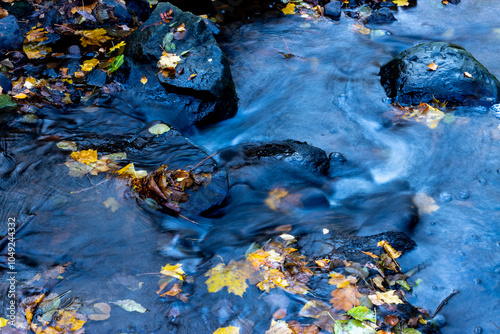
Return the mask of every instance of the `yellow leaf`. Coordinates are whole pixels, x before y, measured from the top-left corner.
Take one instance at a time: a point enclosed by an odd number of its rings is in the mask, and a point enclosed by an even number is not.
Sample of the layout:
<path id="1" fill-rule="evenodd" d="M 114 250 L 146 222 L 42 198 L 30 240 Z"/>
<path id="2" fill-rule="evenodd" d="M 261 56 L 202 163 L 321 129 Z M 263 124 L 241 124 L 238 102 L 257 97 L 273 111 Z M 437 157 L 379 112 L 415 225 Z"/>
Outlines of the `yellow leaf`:
<path id="1" fill-rule="evenodd" d="M 23 93 L 20 93 L 13 96 L 13 97 L 17 99 L 24 99 L 28 97 L 27 95 Z"/>
<path id="2" fill-rule="evenodd" d="M 84 150 L 80 151 L 72 152 L 70 157 L 79 162 L 85 164 L 89 165 L 92 163 L 97 161 L 97 151 L 95 150 L 89 149 L 91 150 Z"/>
<path id="3" fill-rule="evenodd" d="M 61 100 L 66 104 L 72 104 L 73 102 L 70 97 L 70 94 L 68 93 L 64 93 L 65 97 Z"/>
<path id="4" fill-rule="evenodd" d="M 413 202 L 417 207 L 420 214 L 429 214 L 439 209 L 439 206 L 435 204 L 435 200 L 431 197 L 427 195 L 424 193 L 417 193 L 413 198 Z"/>
<path id="5" fill-rule="evenodd" d="M 33 27 L 26 35 L 25 41 L 29 43 L 34 42 L 40 42 L 44 41 L 48 39 L 48 37 L 46 36 L 48 32 L 43 28 L 39 28 Z"/>
<path id="6" fill-rule="evenodd" d="M 472 78 L 472 74 L 471 74 L 468 72 L 464 72 L 464 76 L 470 78 Z"/>
<path id="7" fill-rule="evenodd" d="M 157 135 L 157 136 L 167 132 L 170 131 L 170 127 L 164 124 L 160 123 L 158 124 L 156 124 L 149 128 L 148 131 L 153 134 Z"/>
<path id="8" fill-rule="evenodd" d="M 368 295 L 368 297 L 373 304 L 375 305 L 379 305 L 379 306 L 385 303 L 388 304 L 403 304 L 403 302 L 398 296 L 394 294 L 395 290 L 390 290 L 386 292 L 376 292 L 376 295 Z"/>
<path id="9" fill-rule="evenodd" d="M 109 52 L 111 52 L 122 47 L 126 45 L 127 44 L 123 41 L 121 41 L 121 42 L 114 46 L 109 49 Z"/>
<path id="10" fill-rule="evenodd" d="M 433 62 L 432 62 L 428 65 L 426 66 L 432 71 L 433 71 L 437 70 L 438 66 L 438 65 Z"/>
<path id="11" fill-rule="evenodd" d="M 269 194 L 265 201 L 265 203 L 269 208 L 273 210 L 277 210 L 277 208 L 279 205 L 282 198 L 287 197 L 288 193 L 285 189 L 281 188 L 276 188 L 269 192 Z"/>
<path id="12" fill-rule="evenodd" d="M 267 252 L 261 249 L 248 255 L 247 260 L 253 268 L 257 270 L 264 266 L 270 267 L 277 268 L 281 265 L 284 260 L 284 256 L 277 253 L 276 251 L 272 250 Z"/>
<path id="13" fill-rule="evenodd" d="M 362 295 L 358 292 L 357 287 L 350 285 L 333 291 L 331 293 L 332 297 L 330 301 L 334 308 L 338 310 L 342 310 L 347 311 L 356 306 L 360 305 L 359 299 Z"/>
<path id="14" fill-rule="evenodd" d="M 409 6 L 409 4 L 408 0 L 392 0 L 394 1 L 392 2 L 398 6 Z"/>
<path id="15" fill-rule="evenodd" d="M 175 54 L 168 53 L 164 51 L 158 62 L 158 67 L 163 70 L 174 70 L 179 62 L 183 60 L 180 57 Z"/>
<path id="16" fill-rule="evenodd" d="M 412 118 L 414 117 L 417 122 L 423 123 L 432 129 L 436 128 L 440 121 L 445 117 L 445 113 L 440 110 L 429 105 L 425 103 L 421 103 L 418 108 L 413 110 L 410 114 L 403 116 L 404 119 Z"/>
<path id="17" fill-rule="evenodd" d="M 126 176 L 130 176 L 134 178 L 142 178 L 146 176 L 147 174 L 147 172 L 143 170 L 136 171 L 135 168 L 134 163 L 130 163 L 121 169 L 116 172 L 120 175 Z"/>
<path id="18" fill-rule="evenodd" d="M 329 259 L 322 259 L 318 260 L 315 260 L 315 263 L 321 268 L 326 268 L 328 265 L 330 261 Z"/>
<path id="19" fill-rule="evenodd" d="M 146 78 L 147 77 L 143 75 L 141 79 L 140 78 L 140 82 L 144 85 L 147 83 L 148 79 Z"/>
<path id="20" fill-rule="evenodd" d="M 226 286 L 229 292 L 242 297 L 248 286 L 245 282 L 249 276 L 249 269 L 245 262 L 246 261 L 238 261 L 231 260 L 227 266 L 221 263 L 209 270 L 205 275 L 210 278 L 206 281 L 209 293 L 217 292 Z"/>
<path id="21" fill-rule="evenodd" d="M 81 315 L 76 313 L 76 311 L 59 311 L 59 316 L 57 321 L 55 324 L 55 329 L 61 332 L 67 333 L 76 331 L 83 327 L 84 323 L 86 322 L 84 317 Z"/>
<path id="22" fill-rule="evenodd" d="M 278 287 L 285 288 L 289 286 L 289 284 L 282 272 L 276 269 L 265 270 L 262 274 L 262 281 L 256 285 L 263 291 L 269 292 L 270 289 Z"/>
<path id="23" fill-rule="evenodd" d="M 363 251 L 361 252 L 373 258 L 378 258 L 378 256 L 370 252 L 367 252 Z"/>
<path id="24" fill-rule="evenodd" d="M 23 50 L 29 59 L 36 59 L 43 58 L 49 54 L 53 50 L 49 47 L 44 45 L 41 45 L 41 46 L 36 43 L 30 43 L 28 44 L 23 44 Z"/>
<path id="25" fill-rule="evenodd" d="M 399 258 L 402 254 L 401 252 L 395 250 L 387 241 L 383 240 L 381 242 L 380 240 L 377 244 L 378 247 L 383 247 L 385 251 L 389 254 L 389 256 L 393 259 Z"/>
<path id="26" fill-rule="evenodd" d="M 286 15 L 291 15 L 295 14 L 295 4 L 291 3 L 288 3 L 285 8 L 282 9 L 282 12 Z"/>
<path id="27" fill-rule="evenodd" d="M 27 77 L 24 83 L 24 87 L 28 89 L 32 89 L 32 88 L 37 86 L 37 81 L 36 79 L 32 77 Z"/>
<path id="28" fill-rule="evenodd" d="M 186 276 L 185 272 L 182 269 L 182 264 L 179 264 L 173 265 L 168 264 L 161 268 L 161 274 L 179 279 L 179 280 L 183 281 L 185 276 Z"/>
<path id="29" fill-rule="evenodd" d="M 105 36 L 107 32 L 104 28 L 98 28 L 100 29 L 91 30 L 79 31 L 76 33 L 82 36 L 80 40 L 83 47 L 87 47 L 89 45 L 96 45 L 98 46 L 113 38 L 106 36 Z"/>
<path id="30" fill-rule="evenodd" d="M 81 71 L 77 71 L 79 72 L 75 72 L 74 75 L 76 78 L 82 78 L 86 75 Z"/>
<path id="31" fill-rule="evenodd" d="M 357 282 L 357 279 L 353 276 L 348 276 L 346 279 L 344 275 L 335 272 L 331 272 L 329 275 L 330 277 L 329 284 L 334 285 L 336 285 L 337 289 L 340 289 L 349 285 L 352 283 L 353 284 Z"/>
<path id="32" fill-rule="evenodd" d="M 266 334 L 292 334 L 295 332 L 291 330 L 286 322 L 282 320 L 275 321 L 273 318 L 272 321 L 269 331 L 268 329 L 265 333 Z"/>
<path id="33" fill-rule="evenodd" d="M 239 327 L 229 326 L 228 327 L 220 328 L 216 330 L 213 334 L 239 334 L 240 329 Z"/>
<path id="34" fill-rule="evenodd" d="M 94 58 L 89 60 L 84 61 L 83 65 L 80 65 L 81 69 L 85 72 L 89 72 L 89 71 L 93 70 L 96 65 L 99 64 L 99 60 Z"/>
<path id="35" fill-rule="evenodd" d="M 0 328 L 5 327 L 8 323 L 8 319 L 2 318 L 0 316 Z"/>

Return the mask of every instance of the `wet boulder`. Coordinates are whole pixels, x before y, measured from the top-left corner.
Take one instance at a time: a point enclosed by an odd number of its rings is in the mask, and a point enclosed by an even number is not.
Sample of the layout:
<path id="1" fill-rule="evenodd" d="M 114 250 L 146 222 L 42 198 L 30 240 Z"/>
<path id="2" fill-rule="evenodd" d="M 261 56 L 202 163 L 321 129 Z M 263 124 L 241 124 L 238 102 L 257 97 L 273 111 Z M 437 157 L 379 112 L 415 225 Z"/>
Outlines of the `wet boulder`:
<path id="1" fill-rule="evenodd" d="M 23 41 L 23 37 L 19 26 L 16 19 L 13 15 L 10 15 L 0 20 L 0 51 L 10 51 L 20 49 L 22 45 Z"/>
<path id="2" fill-rule="evenodd" d="M 434 99 L 454 105 L 483 105 L 488 106 L 498 102 L 499 96 L 500 82 L 466 50 L 458 45 L 441 42 L 432 42 L 418 45 L 402 52 L 398 56 L 382 66 L 380 71 L 381 83 L 385 90 L 388 97 L 392 98 L 394 102 L 404 105 L 414 105 L 423 102 L 430 102 Z M 427 66 L 433 62 L 438 67 L 434 70 Z"/>
<path id="3" fill-rule="evenodd" d="M 219 153 L 220 158 L 230 167 L 245 165 L 249 165 L 270 162 L 283 162 L 298 166 L 305 169 L 322 174 L 326 174 L 330 166 L 330 162 L 325 152 L 321 149 L 310 145 L 305 142 L 301 142 L 293 140 L 286 140 L 282 141 L 274 141 L 259 143 L 245 143 L 224 150 Z"/>
<path id="4" fill-rule="evenodd" d="M 378 24 L 385 23 L 389 23 L 397 20 L 394 16 L 392 12 L 389 8 L 384 7 L 373 11 L 371 15 L 367 17 L 367 22 L 370 23 Z"/>
<path id="5" fill-rule="evenodd" d="M 335 20 L 339 20 L 341 15 L 342 2 L 338 1 L 334 1 L 330 2 L 324 6 L 324 15 L 329 17 Z"/>
<path id="6" fill-rule="evenodd" d="M 147 21 L 130 36 L 125 53 L 132 61 L 129 65 L 130 71 L 129 81 L 131 85 L 141 84 L 134 73 L 143 73 L 148 71 L 155 74 L 158 80 L 167 92 L 195 98 L 204 102 L 203 112 L 196 119 L 196 124 L 202 126 L 232 117 L 237 111 L 237 98 L 228 62 L 203 18 L 181 10 L 168 3 L 160 3 Z M 168 53 L 177 55 L 182 59 L 174 70 L 169 73 L 159 71 L 157 64 L 163 53 L 162 46 Z M 167 24 L 161 16 L 168 13 L 172 11 Z"/>

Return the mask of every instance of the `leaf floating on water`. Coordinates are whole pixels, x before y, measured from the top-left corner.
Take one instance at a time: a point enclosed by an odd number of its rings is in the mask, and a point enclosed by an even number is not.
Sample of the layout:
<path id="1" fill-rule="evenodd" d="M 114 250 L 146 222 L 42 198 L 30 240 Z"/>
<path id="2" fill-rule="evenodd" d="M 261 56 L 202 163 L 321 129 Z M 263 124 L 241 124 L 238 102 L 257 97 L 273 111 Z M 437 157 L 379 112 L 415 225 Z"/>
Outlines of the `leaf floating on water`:
<path id="1" fill-rule="evenodd" d="M 426 66 L 430 69 L 428 70 L 435 71 L 436 71 L 438 67 L 438 65 L 433 62 L 432 62 L 428 65 Z"/>
<path id="2" fill-rule="evenodd" d="M 352 283 L 353 284 L 357 282 L 357 278 L 353 277 L 355 276 L 350 276 L 346 278 L 345 277 L 344 275 L 334 272 L 329 273 L 329 277 L 330 275 L 329 284 L 334 285 L 336 285 L 337 289 L 340 289 L 349 285 Z"/>
<path id="3" fill-rule="evenodd" d="M 291 15 L 295 14 L 295 7 L 296 5 L 292 3 L 288 3 L 285 8 L 282 9 L 282 12 L 286 15 Z"/>
<path id="4" fill-rule="evenodd" d="M 265 204 L 271 209 L 276 211 L 279 205 L 282 198 L 287 197 L 288 193 L 285 189 L 281 188 L 276 188 L 269 192 L 269 194 L 265 201 Z"/>
<path id="5" fill-rule="evenodd" d="M 376 321 L 376 316 L 374 312 L 366 307 L 367 306 L 358 306 L 351 309 L 346 313 L 351 316 L 355 319 L 360 321 L 364 321 L 367 320 L 375 323 Z"/>
<path id="6" fill-rule="evenodd" d="M 148 78 L 147 80 L 146 76 L 143 75 L 141 79 L 140 78 L 140 82 L 144 85 L 148 82 Z"/>
<path id="7" fill-rule="evenodd" d="M 170 127 L 165 124 L 158 124 L 154 125 L 148 129 L 149 132 L 156 135 L 160 135 L 169 131 L 170 131 Z"/>
<path id="8" fill-rule="evenodd" d="M 179 279 L 179 280 L 183 281 L 186 275 L 182 268 L 182 264 L 179 264 L 173 265 L 168 264 L 161 268 L 161 274 Z"/>
<path id="9" fill-rule="evenodd" d="M 266 334 L 293 334 L 295 333 L 291 330 L 286 322 L 282 320 L 275 321 L 273 318 L 272 321 L 269 331 L 268 329 L 265 333 Z"/>
<path id="10" fill-rule="evenodd" d="M 413 198 L 413 202 L 418 208 L 419 213 L 422 214 L 429 214 L 436 211 L 440 208 L 439 206 L 435 204 L 435 200 L 431 197 L 424 193 L 417 193 Z"/>
<path id="11" fill-rule="evenodd" d="M 227 326 L 229 327 L 225 327 L 217 329 L 213 334 L 239 334 L 241 328 L 233 326 Z"/>
<path id="12" fill-rule="evenodd" d="M 92 163 L 97 161 L 97 152 L 96 150 L 88 149 L 90 150 L 85 150 L 73 152 L 70 157 L 79 162 L 85 164 L 89 165 Z"/>
<path id="13" fill-rule="evenodd" d="M 396 290 L 389 290 L 389 291 L 381 293 L 382 292 L 376 292 L 376 295 L 368 295 L 368 297 L 373 304 L 376 305 L 383 305 L 384 303 L 389 304 L 401 304 L 405 303 L 399 298 L 399 296 L 394 294 Z"/>
<path id="14" fill-rule="evenodd" d="M 106 208 L 111 209 L 109 210 L 113 213 L 116 212 L 119 208 L 120 207 L 120 203 L 113 197 L 109 197 L 108 199 L 103 202 Z"/>
<path id="15" fill-rule="evenodd" d="M 148 310 L 138 303 L 133 300 L 128 299 L 126 300 L 121 300 L 114 302 L 110 302 L 120 307 L 129 312 L 134 312 L 144 313 L 148 311 Z"/>
<path id="16" fill-rule="evenodd" d="M 227 286 L 228 292 L 242 297 L 248 286 L 246 281 L 250 274 L 250 267 L 243 261 L 237 261 L 231 260 L 227 266 L 221 263 L 209 270 L 205 275 L 210 278 L 205 282 L 210 293 L 215 293 Z"/>
<path id="17" fill-rule="evenodd" d="M 362 295 L 358 292 L 357 287 L 350 285 L 333 291 L 331 293 L 332 297 L 330 301 L 334 308 L 340 310 L 348 311 L 352 308 L 360 305 L 359 299 Z"/>
<path id="18" fill-rule="evenodd" d="M 110 316 L 111 309 L 110 305 L 109 305 L 105 303 L 97 303 L 91 306 L 96 313 L 90 314 L 86 317 L 90 320 L 98 321 L 102 321 L 108 319 Z"/>

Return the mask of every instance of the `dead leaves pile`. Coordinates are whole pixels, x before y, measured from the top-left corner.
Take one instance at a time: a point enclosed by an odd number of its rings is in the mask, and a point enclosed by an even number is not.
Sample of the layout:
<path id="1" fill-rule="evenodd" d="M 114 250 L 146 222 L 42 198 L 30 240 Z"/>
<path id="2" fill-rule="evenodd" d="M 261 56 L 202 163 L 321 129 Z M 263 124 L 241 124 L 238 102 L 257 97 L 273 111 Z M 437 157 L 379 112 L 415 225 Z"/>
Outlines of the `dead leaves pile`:
<path id="1" fill-rule="evenodd" d="M 446 104 L 440 103 L 439 101 L 435 101 L 432 105 L 425 103 L 420 103 L 418 107 L 404 107 L 398 104 L 392 104 L 392 111 L 395 116 L 395 121 L 404 120 L 414 120 L 425 125 L 431 129 L 435 129 L 442 120 L 446 123 L 454 123 L 455 118 L 452 113 L 446 112 L 441 111 L 440 109 L 446 110 L 445 109 Z"/>
<path id="2" fill-rule="evenodd" d="M 420 313 L 414 318 L 404 320 L 397 311 L 397 306 L 406 303 L 404 291 L 410 291 L 411 287 L 405 280 L 414 273 L 403 274 L 397 261 L 401 254 L 391 246 L 389 242 L 382 240 L 378 244 L 381 250 L 380 255 L 364 252 L 370 260 L 365 265 L 338 259 L 332 261 L 325 259 L 313 260 L 302 255 L 289 245 L 296 239 L 283 238 L 284 242 L 271 242 L 256 251 L 254 246 L 242 261 L 233 259 L 227 265 L 220 263 L 207 271 L 205 276 L 209 278 L 205 282 L 210 293 L 219 293 L 227 288 L 227 292 L 242 297 L 251 285 L 268 294 L 273 289 L 280 289 L 291 294 L 303 295 L 308 300 L 297 316 L 313 319 L 313 324 L 303 325 L 295 320 L 288 321 L 281 320 L 286 314 L 286 309 L 282 310 L 283 315 L 275 316 L 267 333 L 317 333 L 321 330 L 337 334 L 359 333 L 363 334 L 384 333 L 420 333 L 415 327 L 426 324 L 427 311 L 418 308 Z M 329 278 L 328 283 L 335 288 L 331 291 L 329 303 L 317 297 L 307 284 L 313 276 L 325 277 Z M 227 327 L 218 329 L 215 333 L 225 333 Z M 229 333 L 237 333 L 238 327 L 233 327 Z"/>

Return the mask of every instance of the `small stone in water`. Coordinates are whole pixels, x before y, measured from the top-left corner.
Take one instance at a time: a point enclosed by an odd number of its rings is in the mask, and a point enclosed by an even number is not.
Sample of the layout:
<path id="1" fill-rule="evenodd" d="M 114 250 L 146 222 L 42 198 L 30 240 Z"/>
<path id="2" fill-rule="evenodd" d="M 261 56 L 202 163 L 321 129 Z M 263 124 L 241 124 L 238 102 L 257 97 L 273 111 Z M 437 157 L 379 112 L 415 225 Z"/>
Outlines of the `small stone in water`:
<path id="1" fill-rule="evenodd" d="M 480 279 L 476 278 L 474 278 L 474 281 L 476 285 L 480 285 L 482 282 Z"/>
<path id="2" fill-rule="evenodd" d="M 495 117 L 500 119 L 500 104 L 494 104 L 496 105 L 491 106 L 489 110 L 493 113 Z"/>
<path id="3" fill-rule="evenodd" d="M 465 191 L 467 190 L 463 191 L 459 194 L 458 198 L 459 196 L 459 199 L 465 200 L 469 198 L 470 196 L 470 195 L 469 191 Z"/>
<path id="4" fill-rule="evenodd" d="M 485 185 L 487 184 L 487 180 L 481 177 L 479 178 L 478 179 L 479 183 L 483 184 L 481 185 Z"/>
<path id="5" fill-rule="evenodd" d="M 440 194 L 440 198 L 441 202 L 450 202 L 452 199 L 452 195 L 446 192 L 444 192 Z"/>
<path id="6" fill-rule="evenodd" d="M 482 332 L 482 328 L 478 326 L 474 328 L 474 332 L 472 333 L 477 334 L 481 334 Z"/>

